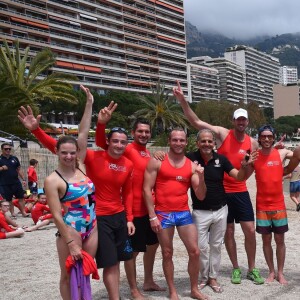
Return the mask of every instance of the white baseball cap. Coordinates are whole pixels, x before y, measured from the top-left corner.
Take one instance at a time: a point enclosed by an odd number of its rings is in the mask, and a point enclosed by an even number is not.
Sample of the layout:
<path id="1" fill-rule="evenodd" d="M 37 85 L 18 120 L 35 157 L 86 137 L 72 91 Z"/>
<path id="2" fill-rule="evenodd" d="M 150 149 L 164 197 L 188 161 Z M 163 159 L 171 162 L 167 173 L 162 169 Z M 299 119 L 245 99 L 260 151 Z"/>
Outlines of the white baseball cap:
<path id="1" fill-rule="evenodd" d="M 248 114 L 246 110 L 241 108 L 240 108 L 236 110 L 235 110 L 233 115 L 233 119 L 238 119 L 239 117 L 243 117 L 247 119 L 248 119 Z"/>

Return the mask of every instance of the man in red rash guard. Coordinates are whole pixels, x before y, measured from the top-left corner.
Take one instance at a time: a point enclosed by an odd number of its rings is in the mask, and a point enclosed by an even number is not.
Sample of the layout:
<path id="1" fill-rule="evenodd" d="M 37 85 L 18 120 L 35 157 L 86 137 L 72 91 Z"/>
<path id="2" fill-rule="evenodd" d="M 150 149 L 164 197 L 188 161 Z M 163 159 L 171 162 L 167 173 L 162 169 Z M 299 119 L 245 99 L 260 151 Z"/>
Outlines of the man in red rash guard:
<path id="1" fill-rule="evenodd" d="M 21 228 L 13 228 L 9 226 L 7 219 L 5 214 L 8 212 L 10 206 L 9 202 L 5 200 L 1 200 L 0 203 L 0 239 L 3 239 L 15 237 L 20 237 L 24 235 L 24 230 Z"/>
<path id="2" fill-rule="evenodd" d="M 187 144 L 187 138 L 185 132 L 180 128 L 175 128 L 170 132 L 168 141 L 171 148 L 162 162 L 153 158 L 149 161 L 145 172 L 143 188 L 144 196 L 148 210 L 151 227 L 157 234 L 162 250 L 163 264 L 163 268 L 169 290 L 169 297 L 173 300 L 179 300 L 178 295 L 174 283 L 174 266 L 172 258 L 173 248 L 173 239 L 175 227 L 177 228 L 178 233 L 186 248 L 189 256 L 188 271 L 190 277 L 191 291 L 190 296 L 195 299 L 207 299 L 199 290 L 198 285 L 198 279 L 200 266 L 197 230 L 193 222 L 189 208 L 187 191 L 192 186 L 198 199 L 203 200 L 206 194 L 206 186 L 204 180 L 204 172 L 201 166 L 195 164 L 185 157 L 184 151 Z M 155 186 L 155 210 L 152 196 L 152 190 Z"/>
<path id="3" fill-rule="evenodd" d="M 283 172 L 283 162 L 286 158 L 290 159 L 293 155 L 292 151 L 285 149 L 276 150 L 273 146 L 275 139 L 275 130 L 269 125 L 263 125 L 258 131 L 258 140 L 261 148 L 258 152 L 258 159 L 245 168 L 250 169 L 251 173 L 255 170 L 255 176 L 257 185 L 256 206 L 256 231 L 262 235 L 263 246 L 263 250 L 269 269 L 269 275 L 265 282 L 270 283 L 277 279 L 280 284 L 288 284 L 283 275 L 283 271 L 286 249 L 284 239 L 284 233 L 288 231 L 288 225 L 286 209 L 284 200 L 282 180 Z M 277 266 L 278 270 L 276 276 L 274 265 L 272 243 L 272 232 L 274 232 L 274 238 L 276 245 Z"/>
<path id="4" fill-rule="evenodd" d="M 95 186 L 95 198 L 98 232 L 98 248 L 96 256 L 97 264 L 99 268 L 103 268 L 103 277 L 104 283 L 108 292 L 109 299 L 119 299 L 119 280 L 120 272 L 118 263 L 132 258 L 132 249 L 128 235 L 133 235 L 135 231 L 133 223 L 132 206 L 132 178 L 133 166 L 132 162 L 123 156 L 128 140 L 127 132 L 123 129 L 118 127 L 112 129 L 109 133 L 106 142 L 109 148 L 105 151 L 99 151 L 87 150 L 85 161 L 87 175 L 93 182 Z M 56 140 L 47 135 L 39 126 L 40 115 L 35 118 L 30 107 L 21 107 L 19 111 L 18 117 L 25 127 L 30 130 L 43 145 L 53 152 L 55 151 Z M 87 127 L 82 122 L 89 121 L 88 118 L 83 118 L 79 128 L 83 128 Z M 92 110 L 88 113 L 91 119 Z"/>
<path id="5" fill-rule="evenodd" d="M 124 156 L 133 162 L 134 168 L 133 179 L 134 183 L 133 188 L 133 206 L 132 210 L 134 218 L 133 221 L 136 229 L 135 233 L 131 238 L 133 253 L 133 259 L 125 261 L 125 269 L 131 292 L 133 299 L 143 299 L 143 296 L 138 289 L 136 279 L 136 258 L 139 252 L 144 252 L 144 280 L 143 291 L 160 291 L 164 290 L 155 283 L 153 277 L 153 268 L 156 251 L 158 247 L 158 240 L 156 235 L 151 229 L 147 210 L 142 193 L 144 174 L 147 164 L 150 159 L 150 152 L 146 149 L 146 145 L 151 136 L 151 130 L 149 121 L 145 119 L 137 119 L 133 125 L 132 134 L 134 141 L 125 148 Z M 96 132 L 96 145 L 104 149 L 107 149 L 105 131 L 105 127 L 111 118 L 111 116 L 117 106 L 112 101 L 109 106 L 102 109 L 98 115 L 98 122 Z"/>
<path id="6" fill-rule="evenodd" d="M 248 193 L 245 181 L 240 182 L 224 174 L 224 186 L 226 194 L 228 208 L 227 227 L 225 235 L 225 245 L 233 267 L 231 282 L 235 284 L 241 283 L 241 271 L 238 263 L 236 242 L 234 237 L 235 227 L 234 223 L 240 223 L 242 229 L 245 237 L 245 248 L 248 260 L 248 269 L 247 278 L 251 280 L 256 284 L 263 284 L 264 281 L 260 274 L 259 270 L 255 267 L 256 245 L 254 218 L 254 212 L 249 193 Z M 222 154 L 227 157 L 236 170 L 240 170 L 241 162 L 246 154 L 258 148 L 258 143 L 252 138 L 248 136 L 245 132 L 248 125 L 248 114 L 246 110 L 240 108 L 235 111 L 233 117 L 233 123 L 234 129 L 230 130 L 223 127 L 211 125 L 199 119 L 197 115 L 193 112 L 185 98 L 179 82 L 177 82 L 177 86 L 173 88 L 173 94 L 179 102 L 185 114 L 192 126 L 199 130 L 204 129 L 209 129 L 215 134 L 218 153 Z"/>

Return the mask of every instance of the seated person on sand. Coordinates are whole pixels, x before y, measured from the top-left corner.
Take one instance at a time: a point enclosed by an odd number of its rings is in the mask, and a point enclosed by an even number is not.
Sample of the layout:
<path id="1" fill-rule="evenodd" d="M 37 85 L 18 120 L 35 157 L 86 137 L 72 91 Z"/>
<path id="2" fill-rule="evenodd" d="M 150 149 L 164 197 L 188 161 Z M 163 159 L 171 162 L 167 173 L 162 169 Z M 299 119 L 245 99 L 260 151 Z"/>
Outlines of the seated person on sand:
<path id="1" fill-rule="evenodd" d="M 25 211 L 28 215 L 31 212 L 32 208 L 35 204 L 37 201 L 36 195 L 30 194 L 28 195 L 24 190 L 24 197 L 25 207 Z M 21 213 L 21 211 L 19 203 L 19 199 L 16 199 L 16 198 L 12 200 L 13 205 L 17 208 L 18 208 L 20 212 L 17 213 Z"/>
<path id="2" fill-rule="evenodd" d="M 7 224 L 8 222 L 8 225 L 14 229 L 20 228 L 24 229 L 28 227 L 27 226 L 18 224 L 17 223 L 14 219 L 14 217 L 10 216 L 7 214 L 6 205 L 4 205 L 4 209 L 3 211 L 6 222 Z M 5 201 L 7 200 L 3 199 L 0 202 L 1 204 L 3 200 L 4 201 L 7 202 Z"/>
<path id="3" fill-rule="evenodd" d="M 45 203 L 47 203 L 47 199 L 45 194 L 43 193 L 39 193 L 37 203 L 32 207 L 31 214 L 32 220 L 34 221 L 35 225 L 31 227 L 26 228 L 25 230 L 26 232 L 30 232 L 46 226 L 54 222 L 52 214 L 50 213 L 50 209 L 48 205 Z"/>
<path id="4" fill-rule="evenodd" d="M 16 223 L 10 219 L 6 214 L 9 210 L 9 202 L 5 200 L 1 200 L 0 203 L 0 239 L 3 239 L 15 237 L 20 237 L 24 235 L 24 231 L 22 228 L 18 228 Z M 12 223 L 15 223 L 14 225 L 10 224 L 11 222 L 9 221 L 12 221 Z"/>

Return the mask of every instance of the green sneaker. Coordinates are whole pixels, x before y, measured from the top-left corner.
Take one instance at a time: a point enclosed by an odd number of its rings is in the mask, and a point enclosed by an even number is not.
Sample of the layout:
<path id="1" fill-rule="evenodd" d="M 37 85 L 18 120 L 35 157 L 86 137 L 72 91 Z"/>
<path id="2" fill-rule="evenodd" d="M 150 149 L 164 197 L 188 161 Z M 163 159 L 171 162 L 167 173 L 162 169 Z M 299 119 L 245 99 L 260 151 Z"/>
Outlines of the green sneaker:
<path id="1" fill-rule="evenodd" d="M 240 268 L 235 268 L 237 269 L 233 269 L 231 277 L 231 282 L 234 284 L 240 284 L 241 282 L 241 272 Z"/>
<path id="2" fill-rule="evenodd" d="M 247 279 L 251 280 L 256 284 L 264 284 L 264 279 L 262 278 L 258 269 L 254 268 L 251 272 L 248 272 L 247 277 Z"/>

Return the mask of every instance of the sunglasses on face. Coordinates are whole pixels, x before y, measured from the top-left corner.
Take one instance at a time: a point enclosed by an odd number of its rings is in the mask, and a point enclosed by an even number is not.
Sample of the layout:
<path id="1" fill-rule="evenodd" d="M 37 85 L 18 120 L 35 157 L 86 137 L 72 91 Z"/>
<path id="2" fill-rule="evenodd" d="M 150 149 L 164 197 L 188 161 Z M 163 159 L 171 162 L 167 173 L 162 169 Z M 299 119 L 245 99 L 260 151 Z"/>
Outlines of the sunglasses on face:
<path id="1" fill-rule="evenodd" d="M 274 138 L 274 136 L 272 135 L 260 135 L 260 139 L 265 140 L 267 137 L 269 140 L 273 140 Z"/>
<path id="2" fill-rule="evenodd" d="M 8 151 L 12 150 L 10 149 L 12 148 L 3 148 L 3 150 Z"/>

